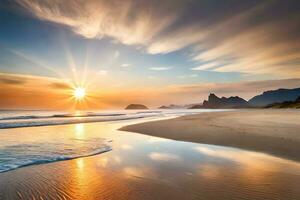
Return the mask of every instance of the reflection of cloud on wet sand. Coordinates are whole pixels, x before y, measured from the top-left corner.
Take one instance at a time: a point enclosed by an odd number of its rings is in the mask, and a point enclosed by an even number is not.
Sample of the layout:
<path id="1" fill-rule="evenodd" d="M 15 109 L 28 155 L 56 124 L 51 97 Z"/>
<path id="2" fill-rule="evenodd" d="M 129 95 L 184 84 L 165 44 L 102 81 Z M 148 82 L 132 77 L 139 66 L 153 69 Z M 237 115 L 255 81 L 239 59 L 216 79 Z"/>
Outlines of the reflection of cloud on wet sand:
<path id="1" fill-rule="evenodd" d="M 152 160 L 159 161 L 173 161 L 171 160 L 175 161 L 173 160 L 178 161 L 182 159 L 177 155 L 169 153 L 168 153 L 153 152 L 149 154 L 149 156 Z"/>
<path id="2" fill-rule="evenodd" d="M 205 165 L 200 165 L 199 167 L 198 174 L 202 177 L 209 179 L 214 179 L 218 178 L 221 174 L 220 170 L 216 165 L 210 164 L 203 164 Z"/>
<path id="3" fill-rule="evenodd" d="M 223 164 L 217 164 L 220 162 L 212 162 L 208 164 L 199 164 L 196 169 L 198 175 L 203 178 L 207 179 L 211 181 L 217 181 L 220 179 L 225 179 L 229 178 L 228 181 L 233 181 L 232 178 L 233 176 L 243 183 L 249 184 L 266 183 L 272 182 L 272 174 L 282 170 L 289 165 L 288 161 L 281 163 L 281 159 L 258 153 L 242 151 L 236 151 L 228 149 L 214 149 L 202 146 L 199 146 L 194 149 L 198 152 L 211 158 L 215 158 L 214 161 L 220 161 L 220 159 L 224 159 Z M 236 163 L 226 163 L 226 161 L 230 161 Z"/>
<path id="4" fill-rule="evenodd" d="M 195 148 L 195 150 L 201 153 L 210 157 L 222 158 L 223 159 L 235 162 L 242 166 L 245 169 L 250 169 L 255 171 L 259 170 L 270 171 L 279 171 L 283 169 L 284 168 L 288 168 L 286 171 L 293 173 L 297 172 L 300 168 L 300 164 L 296 162 L 276 157 L 261 153 L 245 151 L 237 150 L 225 149 L 225 148 L 221 150 L 219 149 L 215 149 L 202 146 L 199 146 Z"/>
<path id="5" fill-rule="evenodd" d="M 97 161 L 97 165 L 105 168 L 106 166 L 107 168 L 108 162 L 108 158 L 106 157 L 100 157 L 102 158 Z"/>
<path id="6" fill-rule="evenodd" d="M 114 158 L 114 160 L 117 164 L 121 164 L 122 162 L 122 158 L 119 156 L 114 156 L 113 160 Z"/>
<path id="7" fill-rule="evenodd" d="M 171 141 L 168 139 L 156 137 L 150 137 L 148 140 L 149 143 L 166 142 Z"/>
<path id="8" fill-rule="evenodd" d="M 121 148 L 124 150 L 129 150 L 133 149 L 133 146 L 128 144 L 125 144 L 121 145 Z"/>
<path id="9" fill-rule="evenodd" d="M 154 177 L 155 175 L 154 171 L 150 168 L 144 167 L 126 166 L 128 167 L 124 167 L 123 170 L 124 175 L 126 175 L 128 177 Z"/>

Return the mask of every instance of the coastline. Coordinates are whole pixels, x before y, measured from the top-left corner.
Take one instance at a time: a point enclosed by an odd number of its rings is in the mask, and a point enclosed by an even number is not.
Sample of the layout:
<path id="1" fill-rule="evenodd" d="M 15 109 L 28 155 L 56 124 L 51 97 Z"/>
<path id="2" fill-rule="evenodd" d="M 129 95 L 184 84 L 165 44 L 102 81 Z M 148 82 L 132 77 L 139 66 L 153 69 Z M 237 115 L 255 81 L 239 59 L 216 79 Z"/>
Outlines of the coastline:
<path id="1" fill-rule="evenodd" d="M 300 129 L 300 112 L 296 110 L 267 110 L 244 110 L 220 112 L 206 113 L 184 116 L 173 119 L 163 120 L 152 122 L 147 122 L 123 127 L 119 130 L 123 131 L 134 132 L 154 136 L 176 140 L 200 143 L 234 147 L 242 149 L 261 152 L 297 161 L 300 161 L 299 147 L 300 145 L 300 134 L 298 133 Z"/>

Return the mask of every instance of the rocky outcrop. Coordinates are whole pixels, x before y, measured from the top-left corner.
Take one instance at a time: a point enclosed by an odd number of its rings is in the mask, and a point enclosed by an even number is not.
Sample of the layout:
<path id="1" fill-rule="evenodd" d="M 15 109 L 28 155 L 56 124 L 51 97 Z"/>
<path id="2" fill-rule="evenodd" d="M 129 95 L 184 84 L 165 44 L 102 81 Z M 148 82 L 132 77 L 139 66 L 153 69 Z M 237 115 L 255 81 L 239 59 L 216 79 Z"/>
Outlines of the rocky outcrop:
<path id="1" fill-rule="evenodd" d="M 220 108 L 245 108 L 250 107 L 249 103 L 245 100 L 237 96 L 228 98 L 224 97 L 220 98 L 218 97 L 214 94 L 210 94 L 207 101 L 206 99 L 203 103 L 202 108 L 209 108 L 213 109 Z"/>

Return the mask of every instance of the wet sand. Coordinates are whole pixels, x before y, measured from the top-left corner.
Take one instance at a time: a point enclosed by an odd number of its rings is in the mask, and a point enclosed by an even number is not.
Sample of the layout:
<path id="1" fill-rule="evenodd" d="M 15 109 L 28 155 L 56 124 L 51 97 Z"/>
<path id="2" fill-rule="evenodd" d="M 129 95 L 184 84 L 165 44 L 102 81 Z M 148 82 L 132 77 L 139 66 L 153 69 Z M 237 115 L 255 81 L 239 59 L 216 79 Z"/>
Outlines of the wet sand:
<path id="1" fill-rule="evenodd" d="M 300 111 L 296 110 L 240 110 L 238 111 L 221 112 L 211 113 L 207 113 L 185 116 L 174 119 L 143 123 L 124 127 L 120 130 L 140 133 L 155 136 L 177 140 L 235 147 L 249 150 L 262 152 L 298 161 L 300 161 Z"/>

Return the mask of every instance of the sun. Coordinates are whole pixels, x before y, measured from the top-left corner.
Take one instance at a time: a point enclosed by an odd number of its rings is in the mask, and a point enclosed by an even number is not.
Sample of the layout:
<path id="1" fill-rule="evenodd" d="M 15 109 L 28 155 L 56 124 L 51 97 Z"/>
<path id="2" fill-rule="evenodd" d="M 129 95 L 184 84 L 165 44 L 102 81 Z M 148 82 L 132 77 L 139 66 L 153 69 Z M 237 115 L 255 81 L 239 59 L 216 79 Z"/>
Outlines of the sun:
<path id="1" fill-rule="evenodd" d="M 85 88 L 79 87 L 78 87 L 74 89 L 73 94 L 75 98 L 75 99 L 80 100 L 85 99 L 83 98 L 87 95 L 86 94 Z"/>

